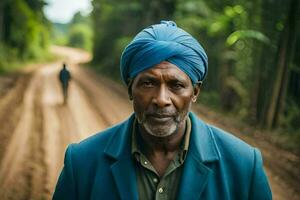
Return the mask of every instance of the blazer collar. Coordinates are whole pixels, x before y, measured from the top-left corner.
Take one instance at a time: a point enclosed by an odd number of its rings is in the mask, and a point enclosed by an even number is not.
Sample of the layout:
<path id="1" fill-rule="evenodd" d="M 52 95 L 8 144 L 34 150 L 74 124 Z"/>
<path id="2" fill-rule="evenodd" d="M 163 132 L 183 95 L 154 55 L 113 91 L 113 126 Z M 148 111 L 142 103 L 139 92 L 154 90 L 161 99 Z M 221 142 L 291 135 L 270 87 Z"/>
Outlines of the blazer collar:
<path id="1" fill-rule="evenodd" d="M 111 165 L 111 172 L 119 193 L 120 199 L 137 200 L 138 198 L 138 194 L 137 187 L 135 170 L 134 161 L 131 156 L 131 140 L 132 126 L 134 118 L 134 113 L 129 119 L 122 123 L 114 127 L 117 130 L 112 131 L 112 135 L 105 148 L 104 151 L 105 154 L 114 159 Z"/>
<path id="2" fill-rule="evenodd" d="M 220 153 L 210 126 L 205 123 L 197 117 L 194 113 L 190 112 L 189 115 L 191 122 L 192 126 L 190 143 L 191 145 L 189 149 L 194 156 L 198 159 L 203 162 L 203 163 L 208 162 L 216 161 L 220 159 Z"/>
<path id="3" fill-rule="evenodd" d="M 192 125 L 189 149 L 187 155 L 185 162 L 178 194 L 178 199 L 199 199 L 206 185 L 210 175 L 211 169 L 205 165 L 205 163 L 220 160 L 220 154 L 210 127 L 198 118 L 192 111 L 189 115 Z M 138 196 L 135 171 L 134 162 L 131 156 L 131 141 L 132 127 L 135 117 L 133 113 L 128 120 L 115 127 L 116 129 L 112 135 L 104 151 L 109 156 L 115 160 L 111 166 L 111 170 L 120 195 L 121 199 L 138 199 Z"/>
<path id="4" fill-rule="evenodd" d="M 214 139 L 213 135 L 209 126 L 200 120 L 198 118 L 195 114 L 191 113 L 189 115 L 192 125 L 190 144 L 186 159 L 184 165 L 177 199 L 181 200 L 188 199 L 193 200 L 200 199 L 201 195 L 205 188 L 209 179 L 210 175 L 212 171 L 209 167 L 207 167 L 206 163 L 216 161 L 220 159 L 220 154 Z"/>
<path id="5" fill-rule="evenodd" d="M 131 140 L 132 128 L 135 117 L 133 113 L 127 120 L 120 124 L 115 126 L 117 130 L 113 132 L 111 137 L 108 142 L 104 150 L 104 154 L 105 153 L 109 156 L 117 160 L 120 158 L 125 157 L 123 156 L 127 157 L 131 155 Z"/>
<path id="6" fill-rule="evenodd" d="M 190 112 L 189 115 L 192 125 L 190 143 L 189 151 L 191 151 L 197 158 L 203 162 L 207 162 L 216 161 L 220 159 L 220 153 L 215 141 L 215 139 L 213 135 L 210 127 L 196 116 L 193 112 Z M 135 117 L 133 113 L 129 118 L 129 119 L 120 124 L 116 126 L 117 130 L 113 134 L 108 142 L 104 152 L 111 157 L 117 159 L 121 156 L 131 156 L 131 141 L 132 127 Z"/>

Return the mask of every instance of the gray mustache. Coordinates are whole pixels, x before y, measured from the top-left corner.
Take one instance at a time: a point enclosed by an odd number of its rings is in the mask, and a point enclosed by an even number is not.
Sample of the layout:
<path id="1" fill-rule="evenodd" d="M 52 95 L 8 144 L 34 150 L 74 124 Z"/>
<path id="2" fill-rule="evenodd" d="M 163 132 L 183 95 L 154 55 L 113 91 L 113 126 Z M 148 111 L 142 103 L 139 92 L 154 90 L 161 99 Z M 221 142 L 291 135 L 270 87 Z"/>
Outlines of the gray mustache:
<path id="1" fill-rule="evenodd" d="M 161 109 L 163 110 L 149 110 L 144 114 L 149 115 L 154 115 L 169 116 L 173 116 L 178 114 L 176 111 L 168 109 L 169 110 L 165 109 Z"/>

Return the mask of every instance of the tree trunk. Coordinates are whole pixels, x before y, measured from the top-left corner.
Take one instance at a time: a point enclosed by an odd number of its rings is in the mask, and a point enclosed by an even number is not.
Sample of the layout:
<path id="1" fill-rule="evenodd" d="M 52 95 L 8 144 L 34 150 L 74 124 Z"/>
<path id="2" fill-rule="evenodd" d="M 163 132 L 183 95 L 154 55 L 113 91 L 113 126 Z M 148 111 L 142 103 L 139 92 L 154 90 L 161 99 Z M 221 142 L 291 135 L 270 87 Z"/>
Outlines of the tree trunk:
<path id="1" fill-rule="evenodd" d="M 287 83 L 289 71 L 289 66 L 293 58 L 294 52 L 294 47 L 296 36 L 296 20 L 297 4 L 298 4 L 297 0 L 291 0 L 290 7 L 287 19 L 284 28 L 282 41 L 280 45 L 278 59 L 278 64 L 277 71 L 271 98 L 270 100 L 269 109 L 268 109 L 266 122 L 267 128 L 272 128 L 277 126 L 279 120 L 280 114 L 283 109 L 285 100 Z"/>
<path id="2" fill-rule="evenodd" d="M 251 105 L 252 109 L 250 114 L 252 115 L 251 119 L 256 123 L 262 127 L 265 127 L 268 109 L 269 105 L 269 100 L 272 95 L 272 88 L 276 75 L 276 70 L 274 70 L 276 65 L 276 61 L 273 57 L 277 58 L 279 47 L 273 48 L 266 44 L 260 43 L 255 47 L 254 56 L 255 59 L 253 63 L 253 80 L 255 80 L 252 86 L 252 90 L 253 96 L 252 95 Z M 281 6 L 278 2 L 270 1 L 261 1 L 261 6 L 258 23 L 259 23 L 260 31 L 276 43 L 278 43 L 280 36 L 278 30 L 273 29 L 281 18 L 281 15 L 275 15 L 272 13 L 283 12 L 284 14 L 288 13 L 287 6 Z"/>
<path id="3" fill-rule="evenodd" d="M 4 14 L 4 1 L 0 1 L 0 42 L 4 41 L 3 40 L 4 26 L 3 22 Z"/>
<path id="4" fill-rule="evenodd" d="M 154 0 L 150 1 L 146 0 L 141 1 L 141 2 L 144 9 L 147 9 L 147 12 L 144 12 L 143 20 L 145 25 L 148 25 L 160 23 L 160 20 L 171 20 L 173 19 L 176 8 L 177 0 L 173 1 L 165 0 Z"/>

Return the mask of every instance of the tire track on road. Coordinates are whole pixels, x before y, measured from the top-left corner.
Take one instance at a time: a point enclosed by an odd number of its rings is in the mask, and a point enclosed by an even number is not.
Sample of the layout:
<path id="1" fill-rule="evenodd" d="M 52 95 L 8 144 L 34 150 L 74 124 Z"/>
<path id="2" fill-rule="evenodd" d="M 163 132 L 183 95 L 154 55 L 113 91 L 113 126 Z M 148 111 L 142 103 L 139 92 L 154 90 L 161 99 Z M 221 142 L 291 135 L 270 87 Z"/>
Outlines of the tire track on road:
<path id="1" fill-rule="evenodd" d="M 6 150 L 7 145 L 9 142 L 13 134 L 14 130 L 18 123 L 22 114 L 23 109 L 23 104 L 25 92 L 29 82 L 30 82 L 31 75 L 29 74 L 21 74 L 19 78 L 14 78 L 14 83 L 15 85 L 10 88 L 7 88 L 10 90 L 3 96 L 1 96 L 0 107 L 0 123 L 1 121 L 0 128 L 0 161 L 1 161 L 3 157 Z"/>
<path id="2" fill-rule="evenodd" d="M 47 166 L 45 160 L 45 155 L 44 138 L 45 138 L 43 130 L 43 123 L 44 119 L 43 118 L 41 102 L 43 82 L 41 81 L 42 79 L 39 74 L 39 80 L 40 84 L 36 88 L 34 100 L 34 119 L 32 124 L 33 130 L 30 136 L 29 141 L 30 153 L 30 157 L 25 160 L 29 161 L 30 169 L 26 172 L 30 174 L 28 178 L 29 185 L 28 190 L 29 188 L 29 194 L 27 199 L 45 199 L 45 194 L 49 193 L 51 192 L 47 191 L 45 186 L 47 174 Z"/>
<path id="3" fill-rule="evenodd" d="M 76 83 L 81 87 L 88 98 L 90 106 L 95 110 L 96 110 L 99 116 L 105 123 L 107 127 L 113 125 L 122 121 L 126 119 L 132 112 L 132 108 L 130 102 L 126 100 L 124 93 L 121 94 L 120 91 L 116 92 L 114 86 L 110 86 L 109 84 L 117 85 L 113 82 L 109 83 L 106 83 L 104 78 L 99 75 L 97 76 L 92 74 L 89 70 L 81 68 L 78 66 L 74 66 L 74 73 L 77 74 L 76 79 Z"/>
<path id="4" fill-rule="evenodd" d="M 0 198 L 5 199 L 21 199 L 28 195 L 28 190 L 24 189 L 28 183 L 28 174 L 24 174 L 24 171 L 26 168 L 25 160 L 29 153 L 30 149 L 28 148 L 29 138 L 32 131 L 32 124 L 34 116 L 33 109 L 34 95 L 36 87 L 38 84 L 37 74 L 34 74 L 30 80 L 24 96 L 23 103 L 23 108 L 22 113 L 15 129 L 7 146 L 5 153 L 1 162 L 0 171 Z M 23 190 L 19 189 L 23 187 Z"/>

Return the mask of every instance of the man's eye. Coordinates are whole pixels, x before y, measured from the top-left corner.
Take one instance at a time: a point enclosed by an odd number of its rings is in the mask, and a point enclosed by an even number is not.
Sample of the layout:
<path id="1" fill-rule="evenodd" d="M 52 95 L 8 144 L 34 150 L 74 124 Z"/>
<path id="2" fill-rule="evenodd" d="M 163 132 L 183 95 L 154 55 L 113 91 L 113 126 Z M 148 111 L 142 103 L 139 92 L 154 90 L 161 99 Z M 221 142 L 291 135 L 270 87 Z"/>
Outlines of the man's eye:
<path id="1" fill-rule="evenodd" d="M 172 87 L 173 89 L 178 90 L 184 88 L 184 85 L 179 83 L 175 83 L 177 84 L 173 84 Z"/>
<path id="2" fill-rule="evenodd" d="M 145 81 L 141 84 L 145 87 L 152 87 L 154 84 L 150 81 Z"/>

